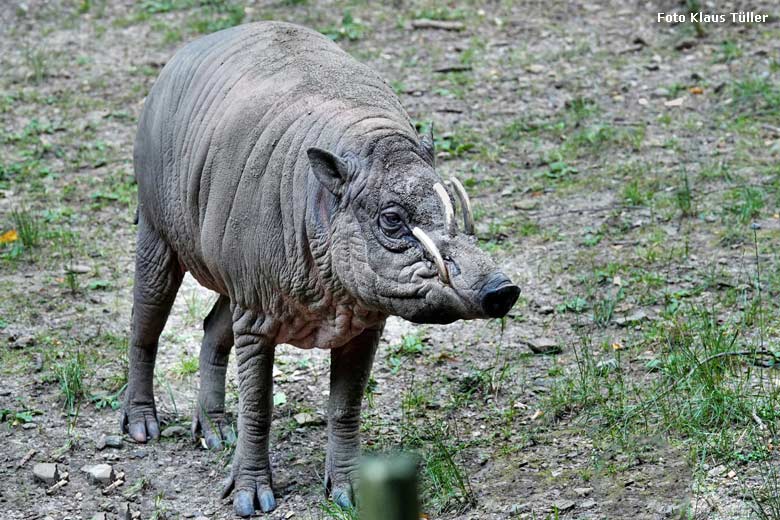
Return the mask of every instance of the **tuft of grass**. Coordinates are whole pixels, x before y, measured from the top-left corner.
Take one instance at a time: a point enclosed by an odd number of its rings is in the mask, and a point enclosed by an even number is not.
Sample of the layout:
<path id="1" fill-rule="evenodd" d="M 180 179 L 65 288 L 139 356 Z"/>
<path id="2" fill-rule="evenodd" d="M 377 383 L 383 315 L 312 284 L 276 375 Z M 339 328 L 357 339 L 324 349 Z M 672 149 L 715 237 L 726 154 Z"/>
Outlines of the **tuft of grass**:
<path id="1" fill-rule="evenodd" d="M 14 225 L 18 235 L 19 241 L 25 248 L 30 249 L 37 247 L 40 244 L 42 235 L 42 224 L 40 220 L 25 208 L 13 210 L 11 214 Z"/>
<path id="2" fill-rule="evenodd" d="M 677 207 L 683 217 L 690 217 L 694 215 L 694 211 L 693 196 L 687 172 L 683 171 L 683 172 L 680 178 L 680 184 L 675 192 L 675 200 Z"/>
<path id="3" fill-rule="evenodd" d="M 32 84 L 36 85 L 41 84 L 48 75 L 48 57 L 45 51 L 41 49 L 34 49 L 26 48 L 24 53 L 25 63 L 30 71 L 29 80 Z"/>
<path id="4" fill-rule="evenodd" d="M 65 407 L 69 415 L 74 415 L 78 413 L 78 408 L 82 398 L 86 396 L 86 386 L 84 379 L 86 368 L 84 356 L 79 350 L 69 360 L 56 364 L 54 368 L 54 373 L 59 385 Z"/>
<path id="5" fill-rule="evenodd" d="M 758 217 L 765 204 L 764 193 L 761 189 L 754 187 L 744 186 L 739 188 L 732 190 L 726 194 L 726 210 L 735 215 L 740 222 L 746 223 L 755 218 Z"/>
<path id="6" fill-rule="evenodd" d="M 172 370 L 177 377 L 184 378 L 196 374 L 199 369 L 199 361 L 198 357 L 191 355 L 182 355 L 179 360 L 179 363 L 174 366 Z"/>
<path id="7" fill-rule="evenodd" d="M 403 336 L 401 342 L 395 345 L 391 346 L 387 356 L 388 362 L 391 368 L 391 372 L 394 374 L 398 372 L 406 359 L 416 357 L 422 354 L 424 350 L 424 339 L 415 334 L 408 334 Z"/>
<path id="8" fill-rule="evenodd" d="M 327 27 L 319 30 L 320 32 L 332 40 L 336 41 L 343 40 L 355 41 L 361 38 L 366 30 L 366 26 L 362 24 L 359 20 L 353 17 L 351 11 L 345 9 L 340 25 Z"/>

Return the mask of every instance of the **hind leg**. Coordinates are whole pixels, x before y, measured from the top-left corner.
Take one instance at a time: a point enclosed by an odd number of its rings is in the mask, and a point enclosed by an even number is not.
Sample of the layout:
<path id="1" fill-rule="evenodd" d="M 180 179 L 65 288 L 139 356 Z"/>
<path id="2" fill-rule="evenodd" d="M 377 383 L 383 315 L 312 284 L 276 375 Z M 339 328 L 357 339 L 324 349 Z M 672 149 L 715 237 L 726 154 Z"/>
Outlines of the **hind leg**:
<path id="1" fill-rule="evenodd" d="M 204 321 L 204 336 L 200 353 L 200 387 L 197 405 L 193 414 L 192 433 L 194 439 L 201 433 L 209 449 L 219 449 L 224 441 L 235 443 L 235 435 L 225 416 L 225 384 L 229 355 L 234 342 L 229 298 L 221 295 Z"/>
<path id="2" fill-rule="evenodd" d="M 154 368 L 159 338 L 166 322 L 184 274 L 174 252 L 163 240 L 142 218 L 138 226 L 131 339 L 129 351 L 129 372 L 121 423 L 122 431 L 127 432 L 135 441 L 144 443 L 150 438 L 159 438 L 160 430 L 157 418 L 153 389 Z"/>

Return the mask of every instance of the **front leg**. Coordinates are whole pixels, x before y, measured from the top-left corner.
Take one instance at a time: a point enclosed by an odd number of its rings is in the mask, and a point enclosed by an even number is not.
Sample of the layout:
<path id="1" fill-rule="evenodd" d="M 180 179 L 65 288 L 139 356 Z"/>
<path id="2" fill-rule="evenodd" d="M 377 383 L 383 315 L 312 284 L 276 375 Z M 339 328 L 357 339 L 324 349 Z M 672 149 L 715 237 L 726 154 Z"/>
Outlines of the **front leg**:
<path id="1" fill-rule="evenodd" d="M 328 411 L 328 442 L 326 458 L 325 479 L 326 494 L 330 495 L 337 504 L 343 507 L 351 507 L 354 502 L 353 482 L 355 481 L 360 450 L 359 430 L 362 399 L 369 377 L 375 353 L 383 326 L 365 331 L 342 347 L 333 349 L 331 355 L 330 392 Z"/>
<path id="2" fill-rule="evenodd" d="M 269 434 L 272 417 L 273 401 L 272 374 L 275 345 L 270 339 L 271 335 L 267 333 L 268 325 L 263 317 L 254 312 L 235 309 L 233 322 L 238 370 L 239 396 L 238 441 L 232 464 L 231 471 L 222 494 L 223 499 L 235 488 L 234 509 L 239 516 L 252 516 L 257 505 L 264 512 L 272 511 L 276 506 L 272 488 L 272 479 L 269 455 Z"/>

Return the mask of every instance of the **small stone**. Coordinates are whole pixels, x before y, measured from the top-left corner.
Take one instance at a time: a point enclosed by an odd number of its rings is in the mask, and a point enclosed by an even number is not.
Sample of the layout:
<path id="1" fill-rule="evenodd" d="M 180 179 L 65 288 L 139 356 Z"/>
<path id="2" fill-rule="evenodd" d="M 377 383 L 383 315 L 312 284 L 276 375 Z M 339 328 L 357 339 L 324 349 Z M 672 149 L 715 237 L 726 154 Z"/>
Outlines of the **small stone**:
<path id="1" fill-rule="evenodd" d="M 35 345 L 35 337 L 31 335 L 25 335 L 17 338 L 11 343 L 10 348 L 18 349 L 28 347 Z"/>
<path id="2" fill-rule="evenodd" d="M 303 412 L 293 415 L 293 419 L 301 426 L 312 424 L 316 422 L 314 417 L 308 413 Z"/>
<path id="3" fill-rule="evenodd" d="M 114 480 L 115 477 L 112 466 L 108 464 L 98 464 L 96 465 L 86 465 L 81 468 L 82 471 L 88 474 L 88 477 L 91 483 L 96 484 L 107 484 Z"/>
<path id="4" fill-rule="evenodd" d="M 675 49 L 679 51 L 689 49 L 693 47 L 697 44 L 697 41 L 693 39 L 686 39 L 688 38 L 680 40 L 675 46 Z"/>
<path id="5" fill-rule="evenodd" d="M 107 520 L 107 517 L 105 512 L 95 513 L 91 518 L 91 520 Z"/>
<path id="6" fill-rule="evenodd" d="M 90 272 L 91 270 L 89 266 L 82 264 L 75 264 L 66 268 L 66 272 L 74 274 L 85 274 Z"/>
<path id="7" fill-rule="evenodd" d="M 521 340 L 521 342 L 526 344 L 535 354 L 546 354 L 559 353 L 562 349 L 554 339 L 542 337 L 544 338 L 538 338 L 531 340 Z"/>
<path id="8" fill-rule="evenodd" d="M 666 97 L 669 95 L 669 90 L 665 88 L 661 87 L 659 87 L 654 90 L 652 94 L 654 98 L 655 97 L 661 98 Z"/>
<path id="9" fill-rule="evenodd" d="M 643 310 L 640 309 L 624 317 L 616 318 L 615 323 L 620 326 L 634 325 L 639 323 L 643 321 L 648 318 L 647 313 Z"/>
<path id="10" fill-rule="evenodd" d="M 146 457 L 148 453 L 144 450 L 140 449 L 139 450 L 135 450 L 130 454 L 131 458 L 136 458 L 141 459 Z"/>
<path id="11" fill-rule="evenodd" d="M 554 311 L 554 307 L 549 305 L 544 305 L 539 308 L 539 313 L 543 315 L 548 315 L 553 313 Z"/>
<path id="12" fill-rule="evenodd" d="M 96 447 L 99 451 L 105 448 L 114 448 L 118 449 L 123 447 L 123 441 L 121 437 L 116 435 L 107 435 L 103 434 L 96 442 Z"/>
<path id="13" fill-rule="evenodd" d="M 33 473 L 36 479 L 37 479 L 48 484 L 52 484 L 59 480 L 59 471 L 57 465 L 54 463 L 36 463 L 33 468 Z"/>
<path id="14" fill-rule="evenodd" d="M 521 200 L 513 203 L 513 207 L 518 210 L 526 211 L 535 210 L 538 206 L 538 201 L 534 200 L 527 199 L 525 200 Z"/>
<path id="15" fill-rule="evenodd" d="M 22 425 L 22 428 L 26 430 L 31 430 L 37 428 L 37 423 L 33 422 L 27 422 Z"/>
<path id="16" fill-rule="evenodd" d="M 179 437 L 188 434 L 188 430 L 181 426 L 171 426 L 166 428 L 161 432 L 161 436 L 165 438 Z"/>
<path id="17" fill-rule="evenodd" d="M 588 509 L 592 508 L 596 506 L 596 501 L 592 499 L 588 499 L 584 501 L 579 504 L 580 509 Z"/>
<path id="18" fill-rule="evenodd" d="M 575 502 L 568 500 L 558 500 L 553 504 L 556 509 L 560 512 L 565 512 L 574 508 L 575 506 Z"/>
<path id="19" fill-rule="evenodd" d="M 545 67 L 543 65 L 539 64 L 531 64 L 526 67 L 527 71 L 534 74 L 539 74 L 545 71 Z"/>
<path id="20" fill-rule="evenodd" d="M 585 497 L 589 495 L 593 492 L 593 488 L 591 487 L 580 487 L 578 488 L 574 488 L 574 493 L 579 497 Z"/>

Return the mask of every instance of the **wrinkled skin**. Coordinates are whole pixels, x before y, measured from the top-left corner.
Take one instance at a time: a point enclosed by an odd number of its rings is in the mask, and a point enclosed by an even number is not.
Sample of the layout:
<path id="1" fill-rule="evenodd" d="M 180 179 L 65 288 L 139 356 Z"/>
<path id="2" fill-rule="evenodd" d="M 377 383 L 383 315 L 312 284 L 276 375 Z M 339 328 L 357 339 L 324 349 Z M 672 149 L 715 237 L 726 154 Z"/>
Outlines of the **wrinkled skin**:
<path id="1" fill-rule="evenodd" d="M 159 338 L 185 272 L 221 296 L 205 321 L 200 361 L 201 386 L 193 419 L 193 436 L 202 435 L 211 449 L 235 440 L 224 413 L 225 377 L 230 350 L 235 346 L 238 369 L 239 405 L 237 448 L 223 495 L 233 492 L 235 513 L 245 516 L 275 508 L 268 444 L 272 412 L 272 373 L 275 344 L 286 343 L 300 347 L 332 349 L 325 486 L 332 499 L 344 506 L 352 505 L 359 448 L 359 419 L 362 398 L 386 316 L 395 315 L 417 322 L 449 323 L 455 320 L 504 316 L 520 292 L 456 225 L 445 218 L 444 201 L 432 188 L 442 181 L 435 171 L 432 137 L 420 138 L 392 90 L 378 76 L 317 33 L 288 23 L 262 22 L 222 31 L 189 43 L 167 64 L 144 104 L 133 159 L 139 188 L 138 234 L 128 383 L 121 427 L 140 443 L 160 436 L 153 391 L 153 372 Z M 439 252 L 445 273 L 434 263 Z M 420 229 L 433 245 L 426 247 Z"/>

